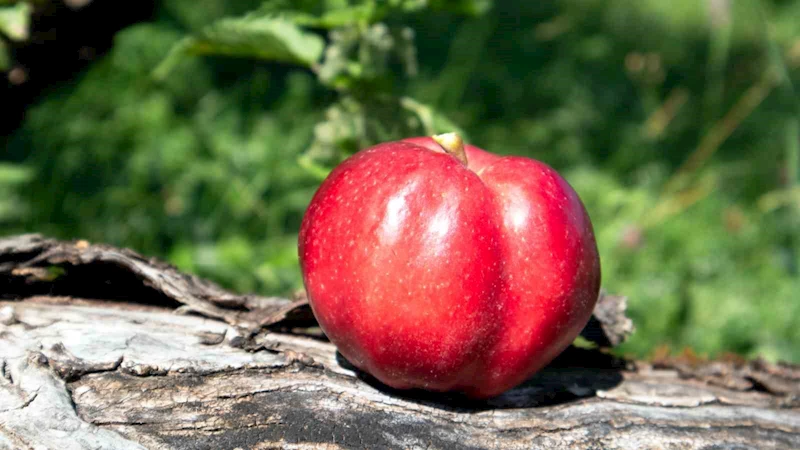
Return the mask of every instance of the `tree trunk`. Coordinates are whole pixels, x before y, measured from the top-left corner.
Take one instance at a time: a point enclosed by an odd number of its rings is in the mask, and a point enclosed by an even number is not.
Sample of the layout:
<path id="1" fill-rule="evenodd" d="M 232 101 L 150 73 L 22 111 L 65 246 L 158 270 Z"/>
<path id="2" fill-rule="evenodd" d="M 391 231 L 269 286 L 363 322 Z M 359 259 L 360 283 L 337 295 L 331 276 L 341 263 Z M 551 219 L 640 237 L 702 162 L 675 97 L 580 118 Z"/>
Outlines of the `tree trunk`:
<path id="1" fill-rule="evenodd" d="M 212 284 L 126 250 L 80 242 L 62 243 L 31 235 L 0 239 L 0 312 L 0 449 L 51 449 L 420 448 L 428 449 L 515 448 L 800 448 L 800 366 L 735 359 L 705 361 L 689 357 L 648 362 L 628 361 L 611 356 L 605 348 L 583 349 L 572 347 L 526 383 L 490 401 L 474 402 L 458 396 L 392 390 L 352 368 L 315 327 L 306 302 L 230 294 Z M 603 347 L 618 343 L 631 328 L 624 316 L 624 303 L 610 296 L 601 300 L 586 336 Z"/>

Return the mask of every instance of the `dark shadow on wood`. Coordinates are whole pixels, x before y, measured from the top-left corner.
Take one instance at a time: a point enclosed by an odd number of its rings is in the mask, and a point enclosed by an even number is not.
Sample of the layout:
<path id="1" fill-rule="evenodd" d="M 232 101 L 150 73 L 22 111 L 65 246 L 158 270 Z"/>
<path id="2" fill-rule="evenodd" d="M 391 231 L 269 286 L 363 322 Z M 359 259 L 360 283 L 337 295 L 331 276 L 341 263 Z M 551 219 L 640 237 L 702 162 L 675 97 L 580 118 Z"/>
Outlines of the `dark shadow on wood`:
<path id="1" fill-rule="evenodd" d="M 355 367 L 340 353 L 336 351 L 336 361 L 343 368 L 354 371 L 359 379 L 387 395 L 448 411 L 461 413 L 480 412 L 495 409 L 528 408 L 550 407 L 569 403 L 595 396 L 598 390 L 608 390 L 620 384 L 624 378 L 621 373 L 628 365 L 627 361 L 597 350 L 588 350 L 575 347 L 569 347 L 551 363 L 522 384 L 499 396 L 488 400 L 475 400 L 458 393 L 435 393 L 419 389 L 403 390 L 387 386 L 369 374 Z"/>
<path id="2" fill-rule="evenodd" d="M 99 262 L 88 265 L 74 265 L 66 262 L 61 264 L 53 264 L 46 267 L 39 267 L 37 276 L 17 277 L 0 277 L 0 297 L 10 299 L 41 295 L 74 297 L 86 299 L 127 302 L 178 309 L 183 304 L 166 295 L 162 291 L 147 284 L 138 276 L 127 269 L 113 263 Z M 29 275 L 34 275 L 33 270 Z"/>

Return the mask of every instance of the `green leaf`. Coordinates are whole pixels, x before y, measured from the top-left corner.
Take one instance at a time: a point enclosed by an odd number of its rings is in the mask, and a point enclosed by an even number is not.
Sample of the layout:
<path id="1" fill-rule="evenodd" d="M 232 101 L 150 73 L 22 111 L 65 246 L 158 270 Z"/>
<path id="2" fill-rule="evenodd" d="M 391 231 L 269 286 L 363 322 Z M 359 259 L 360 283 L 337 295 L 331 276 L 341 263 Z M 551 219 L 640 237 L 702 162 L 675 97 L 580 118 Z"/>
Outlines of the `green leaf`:
<path id="1" fill-rule="evenodd" d="M 329 29 L 354 26 L 366 26 L 382 20 L 390 11 L 395 0 L 390 1 L 362 0 L 348 0 L 316 1 L 306 2 L 291 0 L 273 0 L 265 2 L 257 12 L 257 14 L 283 17 L 300 26 Z"/>
<path id="2" fill-rule="evenodd" d="M 33 177 L 33 172 L 30 168 L 10 163 L 0 163 L 0 186 L 17 185 L 30 181 Z"/>
<path id="3" fill-rule="evenodd" d="M 290 21 L 296 25 L 308 27 L 328 29 L 358 25 L 370 24 L 378 21 L 385 16 L 385 9 L 378 10 L 372 2 L 338 9 L 331 10 L 317 15 L 305 12 L 297 11 L 284 11 L 276 13 L 268 13 L 274 17 L 280 17 Z"/>
<path id="4" fill-rule="evenodd" d="M 312 27 L 329 29 L 360 24 L 368 24 L 379 20 L 380 16 L 376 14 L 372 4 L 365 4 L 328 12 L 320 16 L 314 16 L 306 14 L 298 14 L 293 18 L 294 22 L 300 25 Z"/>
<path id="5" fill-rule="evenodd" d="M 250 15 L 239 18 L 222 19 L 200 31 L 197 35 L 185 38 L 174 46 L 168 55 L 156 69 L 154 75 L 158 78 L 164 78 L 184 55 L 219 55 L 257 59 L 295 64 L 310 67 L 320 59 L 324 48 L 324 41 L 320 36 L 304 30 L 288 19 L 277 16 L 265 16 Z"/>
<path id="6" fill-rule="evenodd" d="M 11 64 L 11 60 L 8 47 L 1 39 L 0 41 L 0 71 L 6 71 L 10 68 Z"/>
<path id="7" fill-rule="evenodd" d="M 455 14 L 460 14 L 472 16 L 479 16 L 484 14 L 490 10 L 493 4 L 493 0 L 432 0 L 429 5 L 429 9 L 440 10 Z"/>
<path id="8" fill-rule="evenodd" d="M 4 34 L 10 39 L 14 41 L 23 41 L 27 39 L 29 35 L 31 5 L 27 3 L 23 2 L 10 6 L 6 6 L 0 7 L 0 33 Z"/>

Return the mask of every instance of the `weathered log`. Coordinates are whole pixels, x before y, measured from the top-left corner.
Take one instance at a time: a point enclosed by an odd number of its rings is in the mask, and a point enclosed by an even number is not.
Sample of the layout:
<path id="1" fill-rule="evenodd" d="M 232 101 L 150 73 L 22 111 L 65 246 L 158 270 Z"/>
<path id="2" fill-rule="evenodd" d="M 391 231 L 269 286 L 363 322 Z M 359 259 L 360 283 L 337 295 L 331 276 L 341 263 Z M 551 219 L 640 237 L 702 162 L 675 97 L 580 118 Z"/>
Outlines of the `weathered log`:
<path id="1" fill-rule="evenodd" d="M 0 301 L 0 448 L 108 449 L 345 448 L 800 448 L 800 367 L 732 358 L 716 361 L 665 358 L 652 362 L 629 361 L 610 355 L 606 350 L 570 348 L 548 367 L 517 388 L 487 402 L 474 402 L 455 395 L 395 391 L 353 369 L 313 327 L 302 302 L 233 295 L 211 284 L 125 250 L 79 242 L 65 243 L 28 236 L 0 240 L 0 290 L 6 299 Z M 625 306 L 611 298 L 594 319 L 608 330 L 631 328 L 618 318 L 608 322 L 609 311 Z M 609 330 L 605 339 L 613 344 L 619 337 Z M 192 314 L 179 314 L 181 305 L 190 305 Z"/>

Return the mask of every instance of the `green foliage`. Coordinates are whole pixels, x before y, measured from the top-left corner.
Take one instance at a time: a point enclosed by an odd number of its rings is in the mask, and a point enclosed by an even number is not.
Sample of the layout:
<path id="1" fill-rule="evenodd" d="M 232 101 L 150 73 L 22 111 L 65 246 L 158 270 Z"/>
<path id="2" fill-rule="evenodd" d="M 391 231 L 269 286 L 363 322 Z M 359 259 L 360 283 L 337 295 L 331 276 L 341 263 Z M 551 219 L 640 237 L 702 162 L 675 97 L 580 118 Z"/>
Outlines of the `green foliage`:
<path id="1" fill-rule="evenodd" d="M 800 76 L 800 43 L 796 35 L 797 0 L 740 2 L 552 0 L 535 2 L 463 0 L 282 0 L 242 2 L 163 0 L 155 21 L 118 32 L 111 52 L 72 82 L 55 90 L 29 109 L 24 125 L 8 139 L 6 163 L 0 166 L 0 228 L 8 232 L 24 229 L 130 246 L 241 291 L 284 295 L 302 286 L 297 265 L 296 234 L 305 208 L 322 178 L 342 159 L 376 142 L 459 129 L 469 141 L 498 153 L 536 157 L 560 170 L 581 195 L 593 220 L 602 258 L 604 287 L 627 295 L 638 332 L 621 350 L 644 356 L 661 344 L 713 354 L 723 351 L 800 361 L 800 130 L 795 84 Z"/>
<path id="2" fill-rule="evenodd" d="M 40 175 L 27 193 L 36 206 L 29 221 L 40 231 L 62 235 L 67 233 L 133 247 L 148 254 L 175 255 L 178 264 L 206 275 L 214 275 L 244 290 L 281 291 L 290 285 L 280 268 L 288 248 L 294 249 L 287 236 L 287 228 L 296 228 L 316 182 L 301 167 L 279 163 L 303 150 L 316 119 L 308 96 L 314 85 L 307 74 L 291 74 L 280 87 L 265 68 L 251 69 L 251 77 L 231 84 L 214 80 L 211 72 L 200 61 L 190 60 L 178 66 L 163 84 L 152 83 L 147 75 L 181 35 L 163 26 L 143 24 L 132 27 L 118 34 L 112 54 L 89 70 L 67 95 L 53 95 L 31 111 L 26 123 L 9 146 L 13 149 L 30 150 L 27 160 L 37 167 Z M 240 281 L 223 275 L 240 275 L 244 269 L 227 270 L 230 257 L 241 236 L 249 236 L 254 255 L 250 268 L 274 261 L 278 268 L 247 271 Z M 279 104 L 266 105 L 262 99 L 270 90 L 283 90 Z M 267 195 L 283 199 L 280 203 L 264 201 Z M 214 83 L 225 84 L 224 91 Z"/>
<path id="3" fill-rule="evenodd" d="M 9 225 L 25 218 L 30 205 L 22 199 L 19 193 L 20 187 L 25 185 L 33 179 L 33 173 L 29 168 L 16 164 L 0 163 L 0 227 Z"/>
<path id="4" fill-rule="evenodd" d="M 3 37 L 13 41 L 23 41 L 27 39 L 29 34 L 30 23 L 31 5 L 24 2 L 15 3 L 11 1 L 9 5 L 4 6 L 4 2 L 0 2 L 0 71 L 6 71 L 11 67 L 12 61 L 8 45 L 4 42 Z"/>
<path id="5" fill-rule="evenodd" d="M 25 2 L 21 2 L 8 6 L 0 6 L 0 33 L 12 40 L 17 41 L 21 41 L 27 39 L 29 33 L 31 5 Z"/>
<path id="6" fill-rule="evenodd" d="M 292 22 L 281 17 L 261 16 L 247 16 L 242 18 L 221 20 L 204 28 L 196 35 L 185 38 L 176 45 L 164 63 L 156 70 L 158 78 L 164 78 L 176 59 L 184 54 L 201 55 L 208 54 L 244 57 L 292 63 L 305 66 L 311 66 L 320 58 L 324 45 L 322 38 L 316 35 L 302 30 Z"/>
<path id="7" fill-rule="evenodd" d="M 0 71 L 7 71 L 11 66 L 11 59 L 9 53 L 9 49 L 7 45 L 0 39 Z"/>

